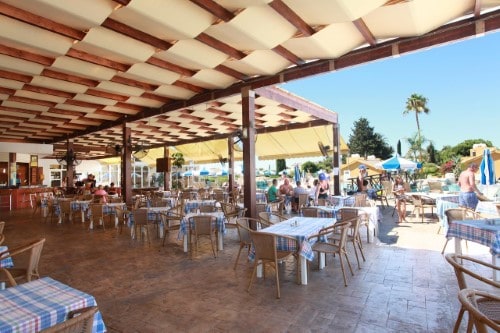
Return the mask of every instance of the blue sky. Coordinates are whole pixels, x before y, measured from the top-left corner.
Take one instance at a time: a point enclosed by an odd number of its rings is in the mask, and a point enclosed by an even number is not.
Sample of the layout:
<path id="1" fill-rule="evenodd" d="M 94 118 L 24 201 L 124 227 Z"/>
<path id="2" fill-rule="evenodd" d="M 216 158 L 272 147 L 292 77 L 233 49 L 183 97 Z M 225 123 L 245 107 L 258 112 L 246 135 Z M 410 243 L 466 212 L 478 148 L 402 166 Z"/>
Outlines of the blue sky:
<path id="1" fill-rule="evenodd" d="M 482 37 L 478 37 L 401 56 L 397 58 L 390 58 L 284 84 L 282 88 L 338 113 L 341 135 L 347 142 L 352 131 L 354 122 L 363 117 L 367 119 L 376 132 L 382 134 L 395 151 L 398 139 L 402 140 L 402 153 L 405 154 L 408 146 L 405 139 L 415 134 L 417 130 L 414 113 L 403 116 L 407 98 L 414 93 L 421 94 L 428 99 L 429 114 L 419 116 L 422 133 L 438 150 L 447 145 L 453 146 L 465 140 L 482 138 L 489 140 L 496 146 L 500 146 L 500 33 L 491 33 Z"/>

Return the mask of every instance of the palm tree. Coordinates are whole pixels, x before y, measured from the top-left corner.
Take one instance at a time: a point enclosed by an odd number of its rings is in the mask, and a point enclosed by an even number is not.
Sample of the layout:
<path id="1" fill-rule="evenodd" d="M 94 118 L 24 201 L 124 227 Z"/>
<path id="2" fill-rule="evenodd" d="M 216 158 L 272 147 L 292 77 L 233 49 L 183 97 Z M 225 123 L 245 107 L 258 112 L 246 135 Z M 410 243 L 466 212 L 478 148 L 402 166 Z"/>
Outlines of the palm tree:
<path id="1" fill-rule="evenodd" d="M 411 137 L 406 138 L 406 140 L 409 146 L 408 153 L 407 151 L 406 157 L 415 160 L 417 160 L 417 153 L 420 153 L 420 159 L 421 157 L 420 163 L 422 160 L 422 153 L 421 148 L 424 143 L 429 141 L 423 136 L 419 137 L 418 133 L 416 133 Z"/>
<path id="2" fill-rule="evenodd" d="M 415 112 L 417 127 L 418 143 L 422 144 L 421 136 L 421 132 L 419 120 L 419 114 L 422 113 L 428 114 L 430 111 L 427 105 L 428 100 L 424 96 L 413 93 L 407 100 L 406 104 L 406 108 L 403 112 L 405 115 L 411 112 Z M 421 144 L 418 148 L 420 159 L 420 163 L 422 160 L 422 151 Z"/>

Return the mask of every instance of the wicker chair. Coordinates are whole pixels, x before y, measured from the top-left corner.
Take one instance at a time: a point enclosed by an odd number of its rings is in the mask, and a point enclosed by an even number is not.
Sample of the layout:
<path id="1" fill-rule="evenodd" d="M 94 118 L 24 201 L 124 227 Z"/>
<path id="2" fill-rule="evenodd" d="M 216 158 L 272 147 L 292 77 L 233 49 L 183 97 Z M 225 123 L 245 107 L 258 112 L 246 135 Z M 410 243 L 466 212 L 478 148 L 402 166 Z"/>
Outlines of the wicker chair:
<path id="1" fill-rule="evenodd" d="M 358 248 L 364 262 L 366 260 L 364 254 L 360 236 L 359 231 L 361 221 L 361 217 L 359 214 L 359 210 L 355 208 L 340 208 L 339 213 L 340 217 L 339 222 L 350 221 L 350 233 L 348 233 L 346 237 L 346 241 L 352 243 L 354 251 L 357 261 L 359 270 L 361 268 L 360 263 L 358 252 Z M 331 236 L 331 239 L 340 241 L 341 234 L 336 234 Z"/>
<path id="2" fill-rule="evenodd" d="M 482 266 L 487 269 L 500 270 L 500 267 L 479 260 L 471 257 L 449 253 L 445 255 L 447 261 L 454 269 L 458 284 L 459 289 L 463 290 L 468 288 L 466 280 L 466 276 L 491 286 L 498 288 L 500 288 L 500 282 L 495 281 L 492 279 L 487 278 L 477 273 L 477 265 Z M 496 303 L 495 308 L 489 309 L 488 303 L 482 304 L 482 310 L 496 313 L 496 321 L 500 323 L 500 311 L 499 313 L 500 306 Z M 460 326 L 464 313 L 467 309 L 462 305 L 457 318 L 453 331 L 454 333 L 459 331 Z M 472 322 L 469 314 L 469 319 L 467 332 L 470 332 L 472 328 Z M 476 266 L 472 270 L 466 267 L 468 264 Z"/>
<path id="3" fill-rule="evenodd" d="M 474 324 L 477 333 L 487 333 L 491 331 L 487 328 L 492 328 L 495 332 L 500 332 L 500 295 L 472 289 L 464 289 L 459 292 L 458 296 L 463 309 L 468 311 L 470 319 Z"/>
<path id="4" fill-rule="evenodd" d="M 149 231 L 150 225 L 150 224 L 148 220 L 148 209 L 146 208 L 138 208 L 140 209 L 133 210 L 132 213 L 134 221 L 134 230 L 135 238 L 139 240 L 139 235 L 143 240 L 143 234 L 147 239 L 149 244 L 151 243 L 150 230 Z"/>
<path id="5" fill-rule="evenodd" d="M 345 273 L 344 264 L 342 257 L 343 255 L 346 260 L 352 275 L 354 275 L 347 253 L 346 249 L 347 235 L 349 229 L 351 225 L 351 221 L 346 221 L 342 222 L 339 222 L 332 226 L 323 229 L 317 234 L 309 237 L 309 240 L 316 239 L 316 241 L 312 247 L 312 250 L 321 253 L 337 255 L 338 254 L 345 285 L 347 288 L 347 281 Z M 335 242 L 330 241 L 329 237 L 336 234 L 340 235 L 340 238 L 336 239 Z M 323 241 L 326 236 L 327 240 Z"/>
<path id="6" fill-rule="evenodd" d="M 319 209 L 315 207 L 303 207 L 301 211 L 303 217 L 319 217 Z"/>
<path id="7" fill-rule="evenodd" d="M 414 207 L 414 211 L 415 209 L 421 216 L 421 220 L 422 224 L 424 222 L 424 218 L 425 208 L 430 208 L 431 210 L 431 216 L 434 215 L 433 210 L 436 206 L 436 202 L 435 199 L 422 195 L 412 195 L 412 199 Z"/>
<path id="8" fill-rule="evenodd" d="M 200 208 L 199 209 L 200 213 L 208 213 L 217 212 L 218 210 L 218 208 L 214 205 L 202 205 L 198 207 Z"/>
<path id="9" fill-rule="evenodd" d="M 216 244 L 217 230 L 214 225 L 215 223 L 215 217 L 211 215 L 194 215 L 189 218 L 189 222 L 191 226 L 190 230 L 191 236 L 190 244 L 192 241 L 193 237 L 196 244 L 196 248 L 198 251 L 199 239 L 202 237 L 206 237 L 210 239 L 213 254 L 216 259 L 217 257 L 217 253 L 214 244 L 215 242 Z M 190 253 L 193 253 L 192 248 Z"/>
<path id="10" fill-rule="evenodd" d="M 70 311 L 68 314 L 68 319 L 64 321 L 51 327 L 41 331 L 41 333 L 90 333 L 92 332 L 94 316 L 98 309 L 96 305 L 91 307 L 89 307 L 77 310 Z"/>
<path id="11" fill-rule="evenodd" d="M 0 221 L 0 234 L 3 234 L 3 230 L 4 230 L 5 223 L 4 221 Z"/>
<path id="12" fill-rule="evenodd" d="M 243 217 L 245 218 L 238 218 L 236 222 L 237 223 L 238 233 L 240 245 L 233 269 L 237 269 L 236 268 L 242 249 L 246 247 L 248 248 L 248 252 L 247 257 L 250 253 L 252 243 L 250 233 L 251 229 L 258 230 L 262 229 L 268 226 L 261 223 L 261 221 L 257 219 Z"/>
<path id="13" fill-rule="evenodd" d="M 25 245 L 0 253 L 0 258 L 5 259 L 10 257 L 12 258 L 20 256 L 29 255 L 26 266 L 21 268 L 17 263 L 15 268 L 0 268 L 1 276 L 0 281 L 8 282 L 11 287 L 17 285 L 19 280 L 25 280 L 29 282 L 33 279 L 38 279 L 40 276 L 38 270 L 39 262 L 45 239 L 43 238 Z M 4 275 L 7 279 L 2 279 Z"/>
<path id="14" fill-rule="evenodd" d="M 278 214 L 265 212 L 259 212 L 259 218 L 260 222 L 264 225 L 269 226 L 273 224 L 281 222 L 288 219 L 287 217 Z"/>
<path id="15" fill-rule="evenodd" d="M 165 246 L 165 242 L 167 238 L 167 234 L 172 230 L 179 230 L 181 222 L 184 217 L 184 207 L 180 200 L 179 204 L 173 207 L 166 212 L 161 212 L 160 215 L 164 228 L 164 232 L 163 237 L 162 246 Z"/>
<path id="16" fill-rule="evenodd" d="M 297 259 L 297 251 L 277 251 L 277 237 L 285 238 L 291 242 L 296 242 L 296 249 L 299 249 L 298 241 L 294 237 L 288 236 L 278 235 L 270 233 L 260 232 L 250 230 L 251 239 L 254 245 L 255 251 L 254 267 L 247 290 L 249 293 L 259 264 L 263 264 L 263 273 L 265 277 L 265 268 L 266 264 L 273 266 L 275 270 L 276 286 L 276 296 L 279 300 L 280 296 L 279 271 L 278 262 L 283 261 L 289 257 L 293 256 Z M 297 264 L 297 278 L 298 276 L 298 262 Z"/>
<path id="17" fill-rule="evenodd" d="M 445 214 L 448 225 L 454 221 L 458 221 L 468 219 L 479 219 L 482 217 L 471 209 L 463 208 L 450 208 L 445 211 Z M 444 254 L 444 252 L 449 241 L 449 239 L 447 238 L 443 247 L 441 254 Z"/>
<path id="18" fill-rule="evenodd" d="M 232 228 L 230 227 L 236 228 L 236 219 L 240 217 L 243 217 L 245 212 L 246 212 L 246 208 L 241 209 L 240 207 L 234 204 L 227 203 L 223 202 L 219 202 L 218 204 L 221 208 L 225 218 L 226 222 L 226 227 Z"/>

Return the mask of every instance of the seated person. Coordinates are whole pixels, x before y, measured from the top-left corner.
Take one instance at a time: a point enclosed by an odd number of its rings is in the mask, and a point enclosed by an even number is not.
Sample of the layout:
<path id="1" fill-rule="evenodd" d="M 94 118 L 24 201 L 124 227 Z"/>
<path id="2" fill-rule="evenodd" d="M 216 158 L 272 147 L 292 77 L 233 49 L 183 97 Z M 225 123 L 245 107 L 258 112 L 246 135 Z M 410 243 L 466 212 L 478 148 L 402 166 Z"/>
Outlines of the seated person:
<path id="1" fill-rule="evenodd" d="M 272 181 L 272 185 L 269 188 L 267 192 L 268 200 L 270 202 L 274 202 L 278 200 L 278 194 L 277 183 L 277 179 L 273 179 Z"/>
<path id="2" fill-rule="evenodd" d="M 109 187 L 107 191 L 108 194 L 111 195 L 116 195 L 117 193 L 117 192 L 114 182 L 111 182 Z"/>
<path id="3" fill-rule="evenodd" d="M 299 207 L 298 208 L 299 198 L 299 194 L 309 194 L 309 190 L 301 186 L 301 182 L 297 180 L 296 185 L 297 185 L 293 190 L 293 194 L 292 209 L 294 211 L 298 211 Z"/>
<path id="4" fill-rule="evenodd" d="M 279 188 L 279 195 L 284 197 L 285 199 L 285 206 L 286 206 L 291 203 L 294 192 L 294 190 L 290 183 L 289 179 L 285 177 L 284 182 Z"/>
<path id="5" fill-rule="evenodd" d="M 100 202 L 105 203 L 107 202 L 107 196 L 108 194 L 104 189 L 103 185 L 99 185 L 97 189 L 95 190 L 93 194 L 94 194 L 94 198 L 99 198 L 100 196 Z"/>

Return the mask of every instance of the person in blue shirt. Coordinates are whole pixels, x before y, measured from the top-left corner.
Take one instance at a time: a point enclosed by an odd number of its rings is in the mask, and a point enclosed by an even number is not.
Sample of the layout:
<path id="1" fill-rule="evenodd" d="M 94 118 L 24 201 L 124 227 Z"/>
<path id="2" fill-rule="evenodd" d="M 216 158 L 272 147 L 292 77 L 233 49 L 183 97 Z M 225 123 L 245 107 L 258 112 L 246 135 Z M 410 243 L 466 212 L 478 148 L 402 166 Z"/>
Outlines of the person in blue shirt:
<path id="1" fill-rule="evenodd" d="M 271 202 L 277 201 L 278 198 L 277 179 L 273 179 L 272 181 L 272 185 L 268 188 L 268 201 Z"/>

